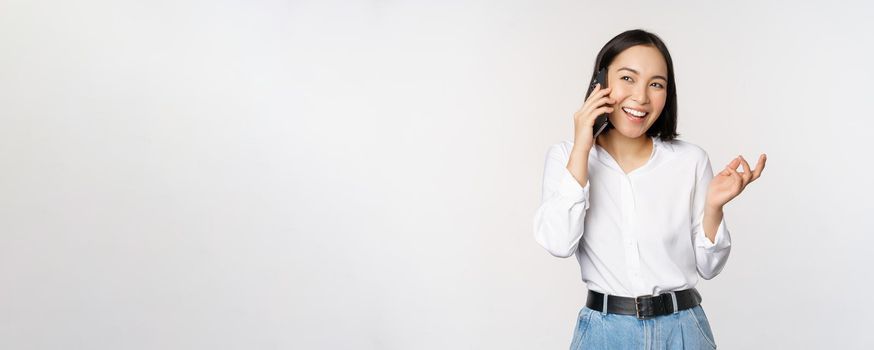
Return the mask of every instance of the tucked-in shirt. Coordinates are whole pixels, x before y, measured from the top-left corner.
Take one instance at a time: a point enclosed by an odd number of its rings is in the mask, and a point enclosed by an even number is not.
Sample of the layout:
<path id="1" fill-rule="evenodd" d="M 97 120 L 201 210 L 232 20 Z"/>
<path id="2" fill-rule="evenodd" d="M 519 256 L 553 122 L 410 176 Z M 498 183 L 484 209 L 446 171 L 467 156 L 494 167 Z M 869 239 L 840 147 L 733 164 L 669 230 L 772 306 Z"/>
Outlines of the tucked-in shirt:
<path id="1" fill-rule="evenodd" d="M 719 225 L 713 242 L 705 236 L 703 225 L 706 197 L 713 174 L 708 153 L 697 145 L 681 140 L 663 141 L 656 137 L 650 137 L 653 141 L 653 150 L 646 164 L 626 174 L 605 149 L 595 143 L 590 151 L 588 159 L 588 181 L 583 188 L 567 168 L 573 142 L 565 140 L 550 146 L 547 152 L 543 176 L 541 203 L 534 216 L 533 227 L 535 240 L 553 256 L 563 258 L 575 255 L 580 267 L 581 276 L 588 289 L 608 294 L 630 297 L 653 295 L 691 288 L 697 284 L 699 276 L 709 280 L 721 272 L 729 256 L 731 240 L 724 216 Z"/>

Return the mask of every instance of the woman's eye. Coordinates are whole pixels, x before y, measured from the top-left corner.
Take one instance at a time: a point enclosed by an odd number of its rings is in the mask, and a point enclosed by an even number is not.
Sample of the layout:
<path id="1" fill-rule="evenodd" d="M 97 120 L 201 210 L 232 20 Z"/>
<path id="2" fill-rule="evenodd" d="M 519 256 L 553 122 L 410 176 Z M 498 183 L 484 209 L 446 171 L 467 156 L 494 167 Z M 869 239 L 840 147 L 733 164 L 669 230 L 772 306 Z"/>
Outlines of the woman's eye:
<path id="1" fill-rule="evenodd" d="M 653 85 L 660 89 L 665 88 L 663 87 L 665 86 L 660 83 L 654 83 L 651 85 Z"/>
<path id="2" fill-rule="evenodd" d="M 628 76 L 622 76 L 620 79 L 622 80 L 631 81 L 631 78 Z M 625 79 L 628 78 L 627 80 Z"/>

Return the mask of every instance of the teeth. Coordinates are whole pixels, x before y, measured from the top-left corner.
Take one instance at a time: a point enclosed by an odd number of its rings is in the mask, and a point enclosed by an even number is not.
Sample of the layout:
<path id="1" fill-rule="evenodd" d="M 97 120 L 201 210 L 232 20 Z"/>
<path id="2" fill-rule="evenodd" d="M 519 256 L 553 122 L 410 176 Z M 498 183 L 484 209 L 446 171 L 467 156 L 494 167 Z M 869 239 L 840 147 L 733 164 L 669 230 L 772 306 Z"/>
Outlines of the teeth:
<path id="1" fill-rule="evenodd" d="M 642 112 L 627 108 L 623 107 L 622 109 L 628 113 L 636 117 L 642 117 L 646 115 L 647 114 L 646 112 Z"/>

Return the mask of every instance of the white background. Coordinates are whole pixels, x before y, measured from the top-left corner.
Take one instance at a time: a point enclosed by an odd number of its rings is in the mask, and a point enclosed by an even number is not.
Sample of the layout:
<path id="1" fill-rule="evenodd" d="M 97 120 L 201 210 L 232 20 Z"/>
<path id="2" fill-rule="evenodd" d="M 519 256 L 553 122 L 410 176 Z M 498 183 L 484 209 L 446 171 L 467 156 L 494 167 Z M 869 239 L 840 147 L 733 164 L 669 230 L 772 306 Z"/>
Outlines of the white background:
<path id="1" fill-rule="evenodd" d="M 573 136 L 572 114 L 581 105 L 596 53 L 615 34 L 637 27 L 661 35 L 672 53 L 677 76 L 680 138 L 704 147 L 717 170 L 739 153 L 752 160 L 767 152 L 769 164 L 762 177 L 724 209 L 733 239 L 732 255 L 720 276 L 698 284 L 719 347 L 727 349 L 870 349 L 874 344 L 871 323 L 872 210 L 871 147 L 874 44 L 871 5 L 835 2 L 744 2 L 472 1 L 460 2 L 344 1 L 0 1 L 0 349 L 566 349 L 586 291 L 575 260 L 554 258 L 533 241 L 532 216 L 538 205 L 547 146 Z"/>

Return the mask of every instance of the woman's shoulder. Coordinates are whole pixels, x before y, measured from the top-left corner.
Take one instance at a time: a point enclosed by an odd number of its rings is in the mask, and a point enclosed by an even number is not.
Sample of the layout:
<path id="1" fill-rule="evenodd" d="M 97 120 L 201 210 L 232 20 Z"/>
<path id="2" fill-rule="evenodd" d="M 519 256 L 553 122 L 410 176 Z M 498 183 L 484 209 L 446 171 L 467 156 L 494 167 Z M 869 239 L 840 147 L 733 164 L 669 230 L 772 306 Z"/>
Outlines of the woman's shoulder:
<path id="1" fill-rule="evenodd" d="M 696 159 L 697 160 L 707 160 L 709 157 L 707 152 L 704 148 L 697 144 L 692 142 L 680 139 L 677 139 L 665 141 L 657 139 L 665 148 L 679 156 Z"/>
<path id="2" fill-rule="evenodd" d="M 573 147 L 573 143 L 569 141 L 565 140 L 560 141 L 556 142 L 549 145 L 545 153 L 547 165 L 551 162 L 566 163 L 570 157 L 570 154 Z"/>
<path id="3" fill-rule="evenodd" d="M 570 140 L 565 139 L 554 143 L 549 146 L 547 152 L 548 155 L 565 155 L 569 156 L 570 152 L 573 148 L 574 143 Z"/>

